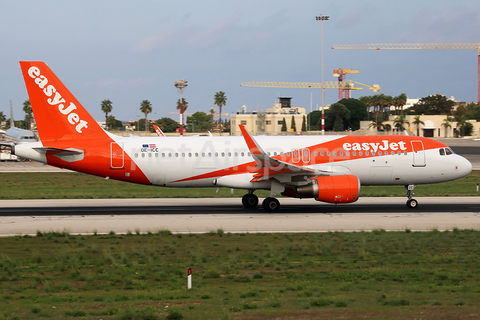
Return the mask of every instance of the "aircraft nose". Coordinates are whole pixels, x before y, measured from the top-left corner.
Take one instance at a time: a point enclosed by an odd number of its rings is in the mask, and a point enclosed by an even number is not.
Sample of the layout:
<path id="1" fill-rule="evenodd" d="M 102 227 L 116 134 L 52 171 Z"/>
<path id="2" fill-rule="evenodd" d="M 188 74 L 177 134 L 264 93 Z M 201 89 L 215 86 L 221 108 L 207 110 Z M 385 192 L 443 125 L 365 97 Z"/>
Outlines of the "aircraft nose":
<path id="1" fill-rule="evenodd" d="M 465 158 L 461 156 L 459 156 L 460 160 L 458 166 L 458 171 L 460 175 L 460 177 L 463 177 L 467 175 L 472 171 L 473 167 L 471 163 Z"/>

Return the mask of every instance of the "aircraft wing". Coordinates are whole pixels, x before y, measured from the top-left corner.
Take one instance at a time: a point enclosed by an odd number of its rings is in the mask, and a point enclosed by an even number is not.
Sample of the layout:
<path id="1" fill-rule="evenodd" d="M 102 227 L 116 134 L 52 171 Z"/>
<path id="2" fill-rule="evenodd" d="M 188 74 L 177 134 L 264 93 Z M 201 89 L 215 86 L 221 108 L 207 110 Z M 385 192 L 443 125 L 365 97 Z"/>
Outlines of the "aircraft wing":
<path id="1" fill-rule="evenodd" d="M 264 169 L 257 173 L 252 181 L 253 182 L 271 179 L 273 175 L 289 173 L 305 173 L 311 175 L 328 175 L 334 172 L 327 170 L 316 170 L 310 167 L 300 166 L 289 163 L 270 157 L 261 147 L 258 143 L 248 132 L 243 125 L 239 125 L 240 129 L 246 142 L 252 156 L 257 163 L 257 166 Z"/>

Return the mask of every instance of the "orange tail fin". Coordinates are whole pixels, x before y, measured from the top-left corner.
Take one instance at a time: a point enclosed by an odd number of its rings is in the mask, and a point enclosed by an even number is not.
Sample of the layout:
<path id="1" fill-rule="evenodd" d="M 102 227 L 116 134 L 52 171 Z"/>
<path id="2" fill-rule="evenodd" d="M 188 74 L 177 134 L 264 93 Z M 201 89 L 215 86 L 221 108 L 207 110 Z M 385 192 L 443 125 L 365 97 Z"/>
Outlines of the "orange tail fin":
<path id="1" fill-rule="evenodd" d="M 41 62 L 22 61 L 20 63 L 26 86 L 35 118 L 39 135 L 41 141 L 84 139 L 90 139 L 103 137 L 106 135 L 103 130 L 43 61 Z"/>

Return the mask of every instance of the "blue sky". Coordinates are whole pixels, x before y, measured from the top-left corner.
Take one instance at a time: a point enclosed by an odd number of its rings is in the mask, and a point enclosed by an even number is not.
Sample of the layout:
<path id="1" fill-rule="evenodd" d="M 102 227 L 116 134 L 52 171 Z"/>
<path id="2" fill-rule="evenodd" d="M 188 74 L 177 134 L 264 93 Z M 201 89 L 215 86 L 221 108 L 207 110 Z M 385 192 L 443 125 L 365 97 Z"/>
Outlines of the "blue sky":
<path id="1" fill-rule="evenodd" d="M 235 113 L 243 104 L 250 110 L 271 108 L 278 96 L 291 96 L 293 104 L 310 109 L 311 95 L 314 107 L 321 102 L 321 90 L 239 87 L 242 81 L 321 82 L 321 23 L 315 20 L 316 15 L 330 15 L 330 20 L 324 22 L 324 66 L 325 81 L 333 81 L 332 70 L 339 68 L 360 69 L 360 74 L 347 76 L 352 80 L 367 84 L 381 84 L 383 94 L 394 95 L 405 93 L 411 98 L 419 98 L 438 93 L 467 102 L 477 101 L 477 50 L 331 50 L 334 44 L 392 43 L 447 43 L 480 42 L 480 2 L 476 0 L 448 1 L 444 0 L 402 1 L 339 0 L 335 1 L 303 0 L 295 1 L 273 0 L 216 1 L 134 1 L 64 1 L 17 1 L 3 0 L 0 15 L 0 109 L 9 117 L 9 100 L 13 102 L 15 119 L 23 119 L 22 102 L 28 98 L 18 62 L 22 60 L 44 60 L 76 97 L 98 121 L 104 118 L 99 105 L 104 98 L 113 101 L 113 115 L 119 120 L 134 120 L 141 117 L 139 109 L 142 100 L 147 99 L 152 102 L 153 112 L 148 118 L 155 119 L 167 116 L 179 121 L 174 113 L 179 95 L 174 86 L 175 79 L 187 79 L 189 84 L 183 95 L 189 104 L 189 112 L 208 111 L 213 105 L 215 92 L 224 91 L 228 102 L 222 112 Z M 326 90 L 326 104 L 337 102 L 338 93 L 335 89 Z M 354 98 L 373 93 L 367 89 L 351 93 Z"/>

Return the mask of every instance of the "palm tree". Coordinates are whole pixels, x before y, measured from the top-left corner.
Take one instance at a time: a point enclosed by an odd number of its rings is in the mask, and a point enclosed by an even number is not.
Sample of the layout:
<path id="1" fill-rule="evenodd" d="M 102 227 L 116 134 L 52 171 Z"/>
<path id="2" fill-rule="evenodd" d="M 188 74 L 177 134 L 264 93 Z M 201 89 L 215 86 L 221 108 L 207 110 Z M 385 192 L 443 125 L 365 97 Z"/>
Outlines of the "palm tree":
<path id="1" fill-rule="evenodd" d="M 372 106 L 373 101 L 373 97 L 371 96 L 363 96 L 359 98 L 360 101 L 366 105 L 368 116 L 370 116 L 370 109 Z"/>
<path id="2" fill-rule="evenodd" d="M 396 130 L 401 130 L 401 131 L 405 130 L 405 124 L 409 124 L 407 125 L 410 126 L 410 124 L 407 120 L 406 122 L 405 115 L 403 114 L 401 114 L 395 118 L 394 121 L 394 126 L 398 129 Z"/>
<path id="3" fill-rule="evenodd" d="M 447 136 L 447 129 L 452 127 L 450 123 L 452 119 L 449 117 L 448 117 L 444 119 L 442 125 L 445 129 L 445 139 Z"/>
<path id="4" fill-rule="evenodd" d="M 460 136 L 463 137 L 464 137 L 465 133 L 465 125 L 467 124 L 468 120 L 466 116 L 464 114 L 457 122 L 457 128 L 460 128 Z"/>
<path id="5" fill-rule="evenodd" d="M 370 123 L 368 127 L 368 128 L 375 127 L 377 131 L 381 131 L 383 129 L 384 131 L 385 127 L 386 127 L 384 123 L 384 119 L 380 117 L 378 117 Z"/>
<path id="6" fill-rule="evenodd" d="M 3 123 L 6 119 L 6 117 L 2 111 L 0 111 L 0 129 L 1 127 L 1 123 Z"/>
<path id="7" fill-rule="evenodd" d="M 222 112 L 222 106 L 226 105 L 227 97 L 226 97 L 224 92 L 222 91 L 220 91 L 216 93 L 214 97 L 214 104 L 218 106 L 219 108 L 219 119 L 220 127 L 222 124 L 221 120 Z M 221 131 L 221 126 L 220 128 L 220 133 Z"/>
<path id="8" fill-rule="evenodd" d="M 32 110 L 31 104 L 29 100 L 25 100 L 23 104 L 23 110 L 26 114 L 25 120 L 27 121 L 28 126 L 28 130 L 31 130 L 31 123 L 33 118 L 32 115 L 33 111 Z"/>
<path id="9" fill-rule="evenodd" d="M 421 125 L 425 125 L 425 123 L 420 119 L 420 115 L 418 115 L 414 117 L 414 121 L 412 121 L 412 124 L 416 125 L 417 129 L 417 136 L 419 136 L 419 127 L 421 123 Z"/>
<path id="10" fill-rule="evenodd" d="M 143 100 L 141 103 L 140 111 L 145 114 L 145 129 L 147 133 L 149 130 L 148 122 L 147 117 L 148 113 L 151 113 L 152 111 L 152 107 L 150 101 L 146 100 Z"/>
<path id="11" fill-rule="evenodd" d="M 405 106 L 407 99 L 407 95 L 404 93 L 403 93 L 398 96 L 393 97 L 393 105 L 395 108 L 395 114 L 397 114 L 397 109 L 401 111 L 398 113 L 402 113 L 403 111 L 403 106 Z"/>
<path id="12" fill-rule="evenodd" d="M 112 102 L 108 99 L 106 99 L 101 102 L 101 109 L 105 114 L 105 124 L 107 130 L 108 128 L 108 115 L 112 110 Z"/>

